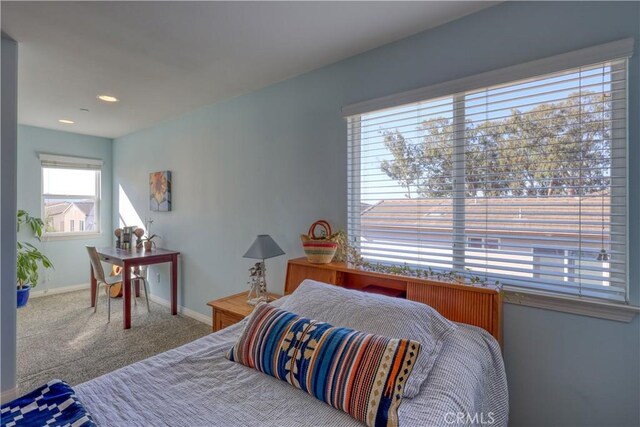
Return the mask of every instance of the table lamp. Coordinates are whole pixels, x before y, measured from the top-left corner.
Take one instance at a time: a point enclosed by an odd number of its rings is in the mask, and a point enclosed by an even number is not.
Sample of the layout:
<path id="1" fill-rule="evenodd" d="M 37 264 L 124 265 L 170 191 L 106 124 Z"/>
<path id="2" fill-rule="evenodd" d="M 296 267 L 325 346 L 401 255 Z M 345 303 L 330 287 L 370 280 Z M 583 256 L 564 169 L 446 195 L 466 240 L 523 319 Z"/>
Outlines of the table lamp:
<path id="1" fill-rule="evenodd" d="M 267 259 L 285 254 L 285 253 L 269 235 L 258 235 L 254 242 L 244 255 L 243 258 L 260 259 L 261 261 L 256 263 L 253 267 L 249 269 L 251 278 L 248 283 L 251 287 L 248 296 L 248 304 L 255 305 L 261 301 L 268 302 L 269 299 L 267 291 L 266 276 L 265 259 Z"/>

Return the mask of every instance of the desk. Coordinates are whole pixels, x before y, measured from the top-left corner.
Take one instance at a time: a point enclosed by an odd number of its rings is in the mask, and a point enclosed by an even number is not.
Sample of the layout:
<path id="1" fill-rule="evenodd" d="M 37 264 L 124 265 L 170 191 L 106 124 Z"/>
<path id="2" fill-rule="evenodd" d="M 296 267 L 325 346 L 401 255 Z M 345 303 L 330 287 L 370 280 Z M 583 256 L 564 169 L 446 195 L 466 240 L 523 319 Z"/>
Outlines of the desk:
<path id="1" fill-rule="evenodd" d="M 171 311 L 172 315 L 177 315 L 177 280 L 178 258 L 179 252 L 165 249 L 155 249 L 148 251 L 143 249 L 137 250 L 126 250 L 109 247 L 96 248 L 101 260 L 101 261 L 123 267 L 123 328 L 128 330 L 131 326 L 131 271 L 132 267 L 136 267 L 169 262 L 171 263 Z M 95 306 L 95 298 L 97 285 L 93 272 L 93 268 L 91 268 L 91 306 Z M 136 286 L 136 295 L 139 295 L 139 288 Z"/>

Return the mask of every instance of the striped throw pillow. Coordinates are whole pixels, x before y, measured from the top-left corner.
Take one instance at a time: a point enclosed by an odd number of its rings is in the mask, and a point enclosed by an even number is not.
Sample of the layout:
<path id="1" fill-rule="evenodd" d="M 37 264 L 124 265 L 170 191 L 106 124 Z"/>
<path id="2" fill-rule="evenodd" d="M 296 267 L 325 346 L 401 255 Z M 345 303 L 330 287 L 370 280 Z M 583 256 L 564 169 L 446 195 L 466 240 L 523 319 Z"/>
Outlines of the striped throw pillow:
<path id="1" fill-rule="evenodd" d="M 361 332 L 346 328 L 336 327 L 326 323 L 301 317 L 267 304 L 261 304 L 255 309 L 237 343 L 227 354 L 228 359 L 242 364 L 285 381 L 335 408 L 339 409 L 370 426 L 398 426 L 397 411 L 402 399 L 404 386 L 412 370 L 420 350 L 420 343 L 411 340 L 390 338 Z"/>

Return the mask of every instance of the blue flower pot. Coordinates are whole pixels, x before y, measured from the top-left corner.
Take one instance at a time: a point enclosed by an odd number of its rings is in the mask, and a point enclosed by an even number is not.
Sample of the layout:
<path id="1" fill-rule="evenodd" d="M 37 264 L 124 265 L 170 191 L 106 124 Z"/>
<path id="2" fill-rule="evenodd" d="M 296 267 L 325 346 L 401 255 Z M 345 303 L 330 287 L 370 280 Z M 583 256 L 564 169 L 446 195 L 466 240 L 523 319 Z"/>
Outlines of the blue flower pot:
<path id="1" fill-rule="evenodd" d="M 24 306 L 27 304 L 31 287 L 29 286 L 31 285 L 24 285 L 22 289 L 17 288 L 17 307 L 19 308 Z"/>

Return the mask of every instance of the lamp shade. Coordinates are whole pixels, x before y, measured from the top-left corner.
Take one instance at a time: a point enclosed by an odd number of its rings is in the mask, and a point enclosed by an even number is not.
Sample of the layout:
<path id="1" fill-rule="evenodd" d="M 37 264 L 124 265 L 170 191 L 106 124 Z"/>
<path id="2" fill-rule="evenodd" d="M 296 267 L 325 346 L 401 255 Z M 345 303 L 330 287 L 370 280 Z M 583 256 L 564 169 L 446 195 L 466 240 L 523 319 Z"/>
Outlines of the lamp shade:
<path id="1" fill-rule="evenodd" d="M 274 257 L 285 254 L 285 253 L 269 235 L 258 235 L 254 242 L 244 255 L 244 258 L 259 259 L 266 259 Z"/>

